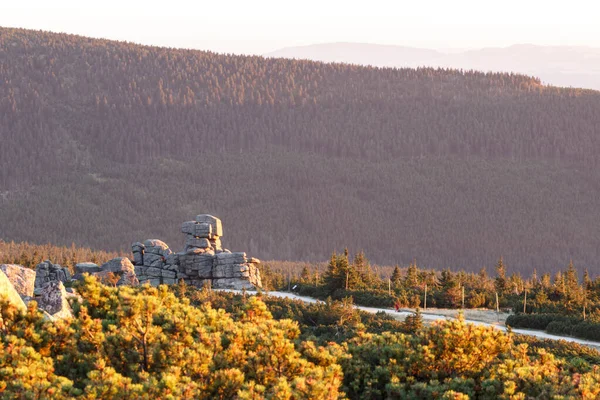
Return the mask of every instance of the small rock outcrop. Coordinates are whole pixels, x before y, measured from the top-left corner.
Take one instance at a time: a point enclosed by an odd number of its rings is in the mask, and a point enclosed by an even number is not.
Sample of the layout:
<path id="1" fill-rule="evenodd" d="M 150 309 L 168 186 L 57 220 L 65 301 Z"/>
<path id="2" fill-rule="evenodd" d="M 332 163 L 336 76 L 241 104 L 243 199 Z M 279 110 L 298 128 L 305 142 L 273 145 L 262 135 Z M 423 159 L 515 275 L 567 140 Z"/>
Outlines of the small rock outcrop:
<path id="1" fill-rule="evenodd" d="M 137 242 L 132 245 L 136 275 L 141 283 L 148 282 L 152 285 L 157 285 L 163 283 L 172 284 L 182 279 L 189 284 L 200 287 L 210 284 L 214 288 L 245 289 L 251 289 L 263 287 L 257 265 L 260 261 L 254 258 L 247 258 L 246 253 L 240 252 L 234 253 L 222 248 L 221 239 L 223 232 L 221 220 L 211 215 L 202 214 L 196 216 L 195 220 L 184 222 L 180 231 L 186 235 L 184 251 L 175 253 L 162 241 L 155 239 L 147 240 L 143 243 Z"/>
<path id="2" fill-rule="evenodd" d="M 9 303 L 13 305 L 18 309 L 25 312 L 27 308 L 23 300 L 7 276 L 4 272 L 0 270 L 0 298 L 5 298 Z"/>
<path id="3" fill-rule="evenodd" d="M 38 307 L 42 310 L 47 312 L 52 318 L 59 319 L 68 318 L 72 317 L 72 311 L 67 299 L 69 295 L 66 291 L 62 281 L 55 280 L 46 282 L 41 286 L 40 294 L 36 299 L 38 303 Z"/>
<path id="4" fill-rule="evenodd" d="M 39 289 L 40 290 L 44 283 L 49 282 L 58 281 L 63 282 L 67 282 L 71 281 L 71 275 L 69 269 L 65 267 L 62 267 L 58 264 L 53 264 L 51 261 L 47 260 L 36 266 L 35 291 L 39 293 Z"/>
<path id="5" fill-rule="evenodd" d="M 93 274 L 101 271 L 101 269 L 97 264 L 90 262 L 86 262 L 82 263 L 79 263 L 75 265 L 75 273 L 73 277 L 73 279 L 79 280 L 82 279 L 84 273 Z"/>
<path id="6" fill-rule="evenodd" d="M 101 282 L 118 286 L 126 285 L 131 286 L 137 286 L 139 283 L 135 273 L 134 266 L 128 258 L 124 257 L 117 257 L 99 266 L 97 264 L 89 262 L 81 263 L 76 264 L 73 279 L 81 280 L 85 274 L 96 276 Z"/>
<path id="7" fill-rule="evenodd" d="M 111 274 L 119 279 L 116 283 L 117 286 L 125 285 L 132 286 L 137 286 L 139 283 L 135 273 L 134 266 L 128 258 L 124 257 L 117 257 L 103 264 L 100 268 L 100 272 L 95 273 L 98 275 L 103 276 L 106 274 Z"/>
<path id="8" fill-rule="evenodd" d="M 0 269 L 5 275 L 22 298 L 29 298 L 33 297 L 35 287 L 36 273 L 34 270 L 15 264 L 1 264 Z"/>

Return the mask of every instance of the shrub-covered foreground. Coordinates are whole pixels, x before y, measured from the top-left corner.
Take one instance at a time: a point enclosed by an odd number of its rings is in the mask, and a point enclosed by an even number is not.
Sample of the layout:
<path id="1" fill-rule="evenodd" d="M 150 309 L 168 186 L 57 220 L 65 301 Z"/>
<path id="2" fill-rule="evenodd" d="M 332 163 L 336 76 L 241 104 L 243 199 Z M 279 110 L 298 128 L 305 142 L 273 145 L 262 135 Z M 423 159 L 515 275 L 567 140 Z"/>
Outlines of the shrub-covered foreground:
<path id="1" fill-rule="evenodd" d="M 346 304 L 311 305 L 265 298 L 212 294 L 183 287 L 111 288 L 89 278 L 77 288 L 83 300 L 73 305 L 75 317 L 67 321 L 46 322 L 32 301 L 26 314 L 21 314 L 5 302 L 0 303 L 0 397 L 5 398 L 162 398 L 270 398 L 281 399 L 316 398 L 320 399 L 349 398 L 379 399 L 384 398 L 453 399 L 598 398 L 600 394 L 600 370 L 588 362 L 597 359 L 598 354 L 587 354 L 582 358 L 565 351 L 565 357 L 554 357 L 552 345 L 515 344 L 513 337 L 496 330 L 467 324 L 461 320 L 439 322 L 430 327 L 418 328 L 413 334 L 401 333 L 409 327 L 379 315 L 365 318 Z M 230 312 L 212 307 L 223 303 Z"/>

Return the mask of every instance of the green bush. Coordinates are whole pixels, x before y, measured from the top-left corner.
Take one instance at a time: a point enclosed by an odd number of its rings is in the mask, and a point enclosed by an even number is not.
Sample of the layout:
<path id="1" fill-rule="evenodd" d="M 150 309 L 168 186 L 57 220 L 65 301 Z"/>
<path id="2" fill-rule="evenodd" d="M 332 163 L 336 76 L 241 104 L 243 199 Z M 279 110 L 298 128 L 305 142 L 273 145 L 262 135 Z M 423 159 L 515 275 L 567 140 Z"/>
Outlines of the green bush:
<path id="1" fill-rule="evenodd" d="M 589 321 L 585 321 L 578 317 L 571 317 L 563 315 L 553 314 L 515 314 L 509 316 L 506 321 L 506 325 L 516 328 L 533 329 L 543 330 L 551 334 L 572 336 L 583 339 L 596 341 L 600 341 L 600 323 Z"/>
<path id="2" fill-rule="evenodd" d="M 508 317 L 506 321 L 506 325 L 516 328 L 546 330 L 548 326 L 551 322 L 558 322 L 570 324 L 575 324 L 581 320 L 580 319 L 556 314 L 513 314 Z"/>

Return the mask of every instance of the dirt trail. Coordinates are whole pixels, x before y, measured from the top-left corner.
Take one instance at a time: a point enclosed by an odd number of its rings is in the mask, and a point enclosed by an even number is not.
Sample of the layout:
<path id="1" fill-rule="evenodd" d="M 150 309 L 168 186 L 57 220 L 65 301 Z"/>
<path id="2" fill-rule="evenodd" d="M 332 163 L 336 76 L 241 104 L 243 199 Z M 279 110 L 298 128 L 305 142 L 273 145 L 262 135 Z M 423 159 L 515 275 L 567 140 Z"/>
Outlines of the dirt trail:
<path id="1" fill-rule="evenodd" d="M 509 314 L 501 312 L 499 317 L 495 311 L 485 310 L 466 310 L 465 315 L 465 321 L 477 325 L 494 327 L 503 331 L 507 331 L 504 322 Z M 600 350 L 600 342 L 591 341 L 565 336 L 553 335 L 542 331 L 525 329 L 521 329 L 511 328 L 512 332 L 525 335 L 532 336 L 542 339 L 563 340 L 584 345 Z M 458 314 L 458 310 L 439 309 L 441 310 L 428 310 L 422 313 L 424 321 L 431 321 L 456 318 Z M 414 312 L 410 309 L 403 309 L 398 312 L 388 308 L 381 308 L 369 307 L 354 305 L 357 309 L 371 313 L 384 312 L 396 318 L 404 318 Z M 305 296 L 300 296 L 292 293 L 275 291 L 273 292 L 264 292 L 263 295 L 268 295 L 273 297 L 288 298 L 310 303 L 314 303 L 320 300 Z M 241 293 L 241 291 L 229 290 L 224 290 L 227 291 Z M 255 292 L 246 292 L 249 294 L 255 294 Z"/>

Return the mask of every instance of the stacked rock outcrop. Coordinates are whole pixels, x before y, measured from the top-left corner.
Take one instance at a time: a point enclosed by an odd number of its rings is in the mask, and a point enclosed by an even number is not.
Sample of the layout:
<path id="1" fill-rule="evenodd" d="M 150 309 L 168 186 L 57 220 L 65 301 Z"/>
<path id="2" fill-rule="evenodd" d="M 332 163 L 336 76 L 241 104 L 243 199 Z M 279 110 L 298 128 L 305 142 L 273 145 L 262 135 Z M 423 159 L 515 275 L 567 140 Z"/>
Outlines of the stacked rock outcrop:
<path id="1" fill-rule="evenodd" d="M 201 287 L 209 284 L 214 288 L 251 289 L 263 287 L 257 265 L 260 261 L 254 258 L 247 259 L 246 253 L 240 252 L 234 253 L 222 248 L 221 239 L 223 232 L 221 220 L 211 215 L 202 214 L 196 216 L 195 220 L 184 222 L 181 229 L 186 236 L 184 251 L 173 253 L 165 243 L 156 239 L 148 240 L 143 243 L 136 242 L 132 245 L 136 274 L 141 283 L 148 281 L 153 285 L 164 283 L 175 283 L 181 279 L 189 284 Z"/>
<path id="2" fill-rule="evenodd" d="M 43 284 L 47 282 L 58 281 L 63 282 L 67 282 L 71 281 L 71 275 L 69 269 L 65 267 L 62 267 L 58 264 L 54 264 L 50 261 L 46 260 L 36 266 L 35 290 L 39 291 Z"/>
<path id="3" fill-rule="evenodd" d="M 153 286 L 161 284 L 172 284 L 177 283 L 179 266 L 176 263 L 171 250 L 165 243 L 157 239 L 148 239 L 142 243 L 137 242 L 132 245 L 132 250 L 134 255 L 135 271 L 137 278 L 141 284 L 148 282 Z"/>

